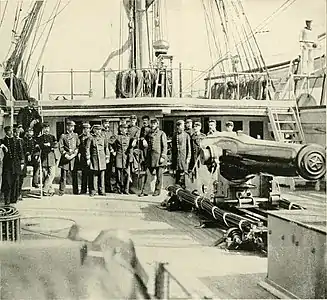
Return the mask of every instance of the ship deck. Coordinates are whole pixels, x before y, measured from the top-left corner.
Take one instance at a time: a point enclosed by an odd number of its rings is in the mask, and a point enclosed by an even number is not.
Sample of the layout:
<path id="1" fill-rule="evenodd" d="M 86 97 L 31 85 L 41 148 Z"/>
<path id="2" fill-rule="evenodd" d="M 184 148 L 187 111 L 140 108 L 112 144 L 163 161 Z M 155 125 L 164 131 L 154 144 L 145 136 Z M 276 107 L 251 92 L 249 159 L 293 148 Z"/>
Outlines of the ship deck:
<path id="1" fill-rule="evenodd" d="M 121 195 L 109 194 L 105 197 L 93 197 L 68 194 L 64 196 L 44 197 L 40 199 L 35 196 L 36 191 L 32 191 L 29 195 L 16 205 L 22 217 L 22 239 L 66 237 L 72 220 L 82 227 L 82 236 L 92 241 L 103 229 L 125 229 L 129 231 L 135 244 L 138 257 L 151 278 L 154 272 L 153 265 L 155 261 L 169 263 L 169 269 L 173 274 L 191 293 L 194 291 L 203 296 L 224 299 L 269 299 L 276 298 L 262 288 L 258 284 L 267 274 L 267 258 L 257 253 L 237 252 L 230 252 L 218 247 L 211 247 L 212 243 L 222 236 L 223 232 L 215 228 L 196 229 L 198 218 L 190 213 L 164 211 L 157 206 L 165 197 L 165 192 L 159 197 L 148 197 L 140 198 L 135 195 Z M 326 211 L 326 196 L 324 191 L 317 192 L 308 190 L 292 192 L 285 190 L 282 196 L 305 206 L 310 210 Z M 171 298 L 186 296 L 176 284 L 170 283 Z"/>

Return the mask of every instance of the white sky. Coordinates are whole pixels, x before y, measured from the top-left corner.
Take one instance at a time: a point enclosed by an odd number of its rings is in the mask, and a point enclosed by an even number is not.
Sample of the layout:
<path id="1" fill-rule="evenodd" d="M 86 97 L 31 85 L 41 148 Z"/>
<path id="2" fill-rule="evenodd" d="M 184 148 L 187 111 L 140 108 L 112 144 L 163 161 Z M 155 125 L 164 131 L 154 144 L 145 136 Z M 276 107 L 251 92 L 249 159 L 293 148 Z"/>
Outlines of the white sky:
<path id="1" fill-rule="evenodd" d="M 69 4 L 58 16 L 42 59 L 41 63 L 48 70 L 87 69 L 99 69 L 109 53 L 119 47 L 120 18 L 121 0 L 71 0 Z M 197 69 L 207 69 L 212 62 L 209 53 L 203 12 L 201 0 L 167 0 L 167 38 L 171 44 L 170 51 L 175 57 L 175 63 L 182 62 L 185 67 L 193 66 Z M 326 31 L 326 0 L 296 0 L 294 4 L 284 12 L 280 14 L 265 28 L 271 32 L 257 35 L 260 47 L 268 64 L 293 58 L 298 52 L 298 38 L 300 29 L 304 26 L 304 20 L 311 17 L 314 21 L 313 25 L 317 34 L 321 33 Z M 254 28 L 282 4 L 286 0 L 242 0 L 250 23 Z M 3 24 L 0 30 L 0 60 L 4 59 L 10 44 L 10 30 L 12 29 L 15 10 L 14 0 L 10 0 Z M 56 3 L 56 0 L 47 0 L 47 8 L 44 16 L 45 20 Z M 118 67 L 118 58 L 115 58 L 109 66 L 114 69 Z M 4 9 L 5 1 L 0 0 L 0 17 Z M 31 65 L 35 65 L 38 55 L 34 56 Z M 25 7 L 32 2 L 24 0 Z M 63 0 L 61 6 L 65 5 L 69 0 Z M 36 54 L 40 52 L 39 48 Z"/>

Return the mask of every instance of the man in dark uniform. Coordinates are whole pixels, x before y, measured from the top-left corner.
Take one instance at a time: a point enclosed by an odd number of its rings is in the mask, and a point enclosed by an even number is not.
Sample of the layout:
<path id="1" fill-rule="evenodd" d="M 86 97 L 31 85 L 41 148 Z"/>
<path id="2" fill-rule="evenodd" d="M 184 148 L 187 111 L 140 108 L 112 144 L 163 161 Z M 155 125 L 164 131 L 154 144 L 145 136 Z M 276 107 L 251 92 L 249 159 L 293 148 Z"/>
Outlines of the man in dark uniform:
<path id="1" fill-rule="evenodd" d="M 22 200 L 22 188 L 25 176 L 26 171 L 26 167 L 25 154 L 24 157 L 24 166 L 21 173 L 20 174 L 18 180 L 18 186 L 17 190 L 18 194 L 18 200 Z M 13 127 L 13 135 L 19 142 L 23 152 L 24 154 L 25 152 L 23 139 L 19 136 L 22 134 L 22 126 L 20 126 L 16 124 L 14 124 Z"/>
<path id="2" fill-rule="evenodd" d="M 101 132 L 101 125 L 97 124 L 93 126 L 93 130 L 94 134 L 87 140 L 86 145 L 86 153 L 87 163 L 90 168 L 92 172 L 93 184 L 93 189 L 90 195 L 92 197 L 96 195 L 96 187 L 98 191 L 98 195 L 106 196 L 104 183 L 105 179 L 105 175 L 106 165 L 109 161 L 110 155 L 106 140 Z"/>
<path id="3" fill-rule="evenodd" d="M 114 145 L 114 149 L 116 156 L 116 161 L 117 183 L 119 188 L 119 192 L 121 193 L 129 194 L 130 174 L 130 151 L 132 144 L 132 139 L 128 134 L 128 130 L 127 125 L 120 125 L 120 130 L 121 134 L 117 136 Z"/>
<path id="4" fill-rule="evenodd" d="M 92 137 L 90 131 L 91 127 L 89 123 L 83 123 L 83 133 L 79 136 L 80 142 L 79 148 L 80 158 L 80 168 L 82 172 L 81 194 L 86 194 L 88 189 L 90 195 L 93 189 L 93 180 L 92 173 L 90 169 L 90 166 L 87 164 L 86 149 L 87 140 Z"/>
<path id="5" fill-rule="evenodd" d="M 150 192 L 153 176 L 156 176 L 155 190 L 152 196 L 159 196 L 161 192 L 163 179 L 163 170 L 166 165 L 167 161 L 167 138 L 165 133 L 159 129 L 159 122 L 156 118 L 151 121 L 151 131 L 148 136 L 148 145 L 146 161 L 147 166 L 145 179 L 140 196 L 147 196 Z"/>
<path id="6" fill-rule="evenodd" d="M 146 164 L 145 160 L 147 156 L 148 142 L 149 135 L 151 131 L 151 128 L 149 123 L 150 119 L 149 116 L 143 116 L 142 119 L 143 123 L 141 128 L 140 131 L 140 136 L 138 144 L 139 149 L 141 150 L 140 155 L 140 161 L 141 171 L 146 171 Z"/>
<path id="7" fill-rule="evenodd" d="M 111 153 L 109 163 L 107 163 L 105 174 L 105 192 L 111 193 L 114 192 L 116 183 L 115 180 L 114 176 L 115 172 L 115 165 L 114 160 L 115 162 L 115 158 Z M 115 140 L 115 136 L 113 132 L 110 129 L 110 123 L 109 119 L 104 119 L 102 123 L 103 127 L 103 128 L 102 132 L 106 140 L 107 145 L 108 145 L 109 151 L 110 153 L 114 152 L 112 150 L 113 144 Z"/>
<path id="8" fill-rule="evenodd" d="M 193 120 L 191 119 L 187 119 L 185 122 L 185 132 L 189 134 L 190 136 L 191 137 L 194 131 L 193 126 Z"/>
<path id="9" fill-rule="evenodd" d="M 190 136 L 184 130 L 185 123 L 182 119 L 176 122 L 177 128 L 176 133 L 173 137 L 172 142 L 172 168 L 175 172 L 176 178 L 176 183 L 185 188 L 185 172 L 188 172 L 191 158 L 191 149 Z"/>
<path id="10" fill-rule="evenodd" d="M 3 169 L 3 177 L 2 188 L 4 195 L 5 204 L 8 205 L 12 203 L 16 203 L 18 199 L 19 193 L 19 177 L 21 174 L 24 167 L 24 155 L 23 151 L 22 144 L 18 139 L 13 136 L 13 132 L 11 126 L 5 126 L 4 130 L 5 132 L 5 136 L 0 142 L 4 150 Z"/>
<path id="11" fill-rule="evenodd" d="M 194 125 L 194 131 L 191 137 L 191 145 L 192 153 L 191 160 L 189 168 L 192 171 L 196 163 L 201 150 L 200 145 L 201 140 L 203 140 L 206 136 L 201 131 L 201 123 L 199 122 L 195 122 Z"/>
<path id="12" fill-rule="evenodd" d="M 28 106 L 21 108 L 18 114 L 18 124 L 21 124 L 25 132 L 31 127 L 34 129 L 34 133 L 36 137 L 38 136 L 41 130 L 41 125 L 42 119 L 40 115 L 36 109 L 34 107 L 36 100 L 35 98 L 29 98 L 28 101 Z"/>
<path id="13" fill-rule="evenodd" d="M 34 133 L 33 128 L 29 128 L 25 135 L 23 139 L 24 150 L 25 156 L 25 160 L 26 166 L 32 166 L 33 168 L 33 173 L 32 186 L 36 188 L 40 187 L 39 186 L 39 166 L 40 168 L 39 162 L 40 150 L 36 140 L 34 137 Z"/>
<path id="14" fill-rule="evenodd" d="M 210 119 L 209 122 L 209 130 L 207 134 L 207 136 L 211 136 L 216 134 L 217 130 L 216 129 L 216 120 Z"/>
<path id="15" fill-rule="evenodd" d="M 41 154 L 41 162 L 44 175 L 45 176 L 43 186 L 43 196 L 54 196 L 54 189 L 52 185 L 55 176 L 56 164 L 56 160 L 55 149 L 59 148 L 55 137 L 50 132 L 50 125 L 47 123 L 43 123 L 43 134 L 36 140 L 40 148 Z"/>
<path id="16" fill-rule="evenodd" d="M 137 116 L 133 114 L 130 118 L 130 124 L 128 127 L 128 135 L 129 135 L 131 139 L 131 143 L 133 143 L 133 147 L 130 148 L 130 155 L 131 163 L 130 172 L 133 173 L 137 173 L 140 166 L 140 151 L 138 145 L 138 143 L 140 135 L 140 127 L 137 126 Z"/>
<path id="17" fill-rule="evenodd" d="M 59 161 L 59 166 L 61 169 L 61 174 L 59 188 L 59 194 L 60 196 L 64 195 L 65 191 L 66 181 L 68 170 L 72 176 L 72 180 L 73 194 L 78 194 L 78 190 L 77 167 L 77 158 L 79 147 L 79 139 L 78 134 L 74 132 L 75 125 L 75 121 L 67 121 L 66 125 L 67 133 L 61 135 L 59 142 L 59 149 L 61 156 L 60 163 Z"/>

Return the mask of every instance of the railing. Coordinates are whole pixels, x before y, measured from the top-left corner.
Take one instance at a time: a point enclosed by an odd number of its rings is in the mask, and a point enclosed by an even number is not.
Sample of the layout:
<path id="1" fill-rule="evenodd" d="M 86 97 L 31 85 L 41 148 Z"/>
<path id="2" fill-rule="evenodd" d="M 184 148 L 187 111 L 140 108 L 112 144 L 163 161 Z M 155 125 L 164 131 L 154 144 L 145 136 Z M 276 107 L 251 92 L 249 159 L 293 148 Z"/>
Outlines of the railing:
<path id="1" fill-rule="evenodd" d="M 69 100 L 91 98 L 95 97 L 104 99 L 115 98 L 116 82 L 116 76 L 121 70 L 71 70 L 38 70 L 38 76 L 39 80 L 38 85 L 38 90 L 39 96 L 43 95 L 43 100 Z M 192 84 L 193 78 L 197 77 L 199 73 L 205 75 L 205 71 L 197 70 L 193 68 L 172 68 L 173 87 L 172 96 L 175 97 L 203 97 L 204 95 L 203 83 Z M 154 70 L 152 69 L 141 69 L 144 70 Z"/>

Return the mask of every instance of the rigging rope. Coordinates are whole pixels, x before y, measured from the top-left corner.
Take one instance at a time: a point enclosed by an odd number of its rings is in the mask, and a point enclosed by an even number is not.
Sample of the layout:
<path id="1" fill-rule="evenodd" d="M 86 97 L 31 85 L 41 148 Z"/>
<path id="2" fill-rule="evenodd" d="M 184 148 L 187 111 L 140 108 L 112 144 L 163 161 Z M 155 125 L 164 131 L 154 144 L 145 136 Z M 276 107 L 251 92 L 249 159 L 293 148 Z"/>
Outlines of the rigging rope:
<path id="1" fill-rule="evenodd" d="M 259 25 L 254 28 L 254 32 L 262 30 L 280 11 L 284 11 L 293 4 L 296 0 L 287 0 L 279 7 L 269 16 L 262 21 Z M 207 76 L 208 72 L 212 71 L 220 62 L 222 59 L 226 58 L 226 54 L 220 58 L 214 65 L 207 68 L 203 73 L 199 74 L 197 78 L 190 82 L 186 85 L 186 89 L 190 88 L 191 86 L 200 80 L 205 76 Z M 235 46 L 239 46 L 243 43 L 246 42 L 247 39 L 251 37 L 251 35 L 248 35 L 246 40 L 243 40 Z"/>
<path id="2" fill-rule="evenodd" d="M 210 42 L 209 31 L 208 26 L 207 22 L 208 24 L 207 17 L 206 19 L 207 13 L 206 8 L 204 2 L 204 0 L 202 0 L 203 7 L 204 13 L 204 19 L 206 28 L 207 36 L 207 40 L 209 53 L 211 61 L 212 62 L 213 62 L 213 58 Z"/>
<path id="3" fill-rule="evenodd" d="M 41 51 L 40 55 L 34 70 L 32 74 L 31 79 L 28 86 L 29 92 L 31 89 L 31 88 L 36 76 L 38 67 L 39 67 L 42 57 L 44 53 L 45 49 L 46 46 L 53 28 L 56 17 L 54 17 L 50 26 L 49 31 L 44 44 Z M 62 0 L 58 0 L 56 8 L 56 16 L 60 6 Z"/>
<path id="4" fill-rule="evenodd" d="M 0 30 L 1 28 L 1 27 L 3 23 L 5 14 L 6 14 L 6 12 L 9 0 L 7 0 L 4 8 L 0 22 Z M 0 0 L 0 4 L 1 6 L 1 2 Z"/>

